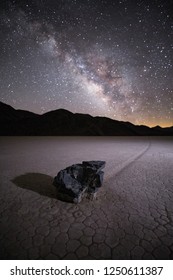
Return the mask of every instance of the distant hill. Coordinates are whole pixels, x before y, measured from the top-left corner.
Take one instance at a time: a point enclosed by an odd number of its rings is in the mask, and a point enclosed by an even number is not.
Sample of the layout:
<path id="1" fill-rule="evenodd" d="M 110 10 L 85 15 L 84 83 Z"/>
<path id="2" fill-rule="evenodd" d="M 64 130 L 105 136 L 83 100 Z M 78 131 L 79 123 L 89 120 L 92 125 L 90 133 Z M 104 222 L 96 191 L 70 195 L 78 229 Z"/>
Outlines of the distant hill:
<path id="1" fill-rule="evenodd" d="M 173 136 L 173 127 L 166 128 L 162 128 L 158 126 L 151 128 L 142 125 L 140 126 L 131 124 L 133 123 L 114 120 L 104 117 L 93 117 L 89 115 L 85 114 L 73 113 L 64 109 L 60 109 L 53 111 L 48 112 L 42 115 L 34 114 L 34 113 L 22 110 L 16 110 L 12 107 L 4 103 L 0 102 L 0 135 L 3 136 Z"/>

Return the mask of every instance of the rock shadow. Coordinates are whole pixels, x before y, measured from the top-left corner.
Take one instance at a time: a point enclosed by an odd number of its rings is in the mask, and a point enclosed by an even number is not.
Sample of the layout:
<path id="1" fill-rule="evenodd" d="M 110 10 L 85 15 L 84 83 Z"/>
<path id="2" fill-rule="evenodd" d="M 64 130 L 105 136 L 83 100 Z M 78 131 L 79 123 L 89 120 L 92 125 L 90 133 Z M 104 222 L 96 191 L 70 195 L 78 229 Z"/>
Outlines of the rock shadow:
<path id="1" fill-rule="evenodd" d="M 53 177 L 50 176 L 45 174 L 39 173 L 27 173 L 16 177 L 12 180 L 11 181 L 17 186 L 24 189 L 27 189 L 40 194 L 40 195 L 45 196 L 52 198 L 57 198 L 56 188 L 53 185 Z"/>

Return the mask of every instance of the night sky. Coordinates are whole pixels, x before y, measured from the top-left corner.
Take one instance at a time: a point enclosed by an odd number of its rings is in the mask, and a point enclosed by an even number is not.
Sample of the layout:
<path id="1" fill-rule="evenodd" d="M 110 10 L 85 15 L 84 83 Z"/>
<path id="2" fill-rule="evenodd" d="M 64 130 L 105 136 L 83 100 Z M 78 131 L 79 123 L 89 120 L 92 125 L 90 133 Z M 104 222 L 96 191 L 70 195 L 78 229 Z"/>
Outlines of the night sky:
<path id="1" fill-rule="evenodd" d="M 135 124 L 144 124 L 150 126 L 160 125 L 161 126 L 173 126 L 173 1 L 144 1 L 140 1 L 76 0 L 49 0 L 11 1 L 7 0 L 0 2 L 0 100 L 18 109 L 24 109 L 41 114 L 45 112 L 61 108 L 80 113 L 103 116 L 119 120 L 129 121 Z"/>

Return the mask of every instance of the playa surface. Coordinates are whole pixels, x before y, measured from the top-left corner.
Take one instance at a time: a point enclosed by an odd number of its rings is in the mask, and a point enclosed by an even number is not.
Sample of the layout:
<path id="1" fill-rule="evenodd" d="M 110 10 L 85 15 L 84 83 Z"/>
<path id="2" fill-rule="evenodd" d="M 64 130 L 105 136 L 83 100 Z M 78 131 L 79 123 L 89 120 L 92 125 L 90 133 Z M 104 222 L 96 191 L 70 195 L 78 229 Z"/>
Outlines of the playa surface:
<path id="1" fill-rule="evenodd" d="M 34 137 L 0 137 L 0 144 L 0 259 L 173 259 L 173 137 Z M 52 183 L 59 170 L 63 169 L 72 164 L 81 162 L 84 160 L 105 160 L 106 164 L 103 187 L 99 190 L 96 200 L 92 201 L 85 199 L 78 205 L 57 200 L 55 188 Z"/>

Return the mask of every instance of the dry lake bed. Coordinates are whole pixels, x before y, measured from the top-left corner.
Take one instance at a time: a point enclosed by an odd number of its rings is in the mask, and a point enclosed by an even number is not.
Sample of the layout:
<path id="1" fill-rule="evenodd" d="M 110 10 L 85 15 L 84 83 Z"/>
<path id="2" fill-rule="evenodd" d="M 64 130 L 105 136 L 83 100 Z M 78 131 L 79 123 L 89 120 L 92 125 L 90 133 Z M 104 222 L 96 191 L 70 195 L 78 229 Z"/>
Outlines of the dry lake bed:
<path id="1" fill-rule="evenodd" d="M 0 137 L 0 259 L 173 259 L 173 137 L 34 137 Z M 61 201 L 56 197 L 56 191 L 52 183 L 59 170 L 75 163 L 79 163 L 85 160 L 105 160 L 106 164 L 103 186 L 99 191 L 96 200 L 85 199 L 79 204 L 74 204 Z"/>

